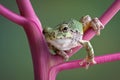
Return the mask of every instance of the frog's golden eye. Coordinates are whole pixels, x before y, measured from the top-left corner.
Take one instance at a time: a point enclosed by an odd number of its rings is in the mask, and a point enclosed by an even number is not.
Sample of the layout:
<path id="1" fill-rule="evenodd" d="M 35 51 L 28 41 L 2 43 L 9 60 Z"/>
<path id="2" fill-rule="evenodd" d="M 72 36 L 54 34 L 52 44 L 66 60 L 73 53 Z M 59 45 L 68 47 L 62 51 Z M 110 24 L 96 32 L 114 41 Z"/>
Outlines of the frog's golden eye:
<path id="1" fill-rule="evenodd" d="M 69 30 L 68 24 L 62 24 L 59 29 L 61 31 L 65 32 Z"/>

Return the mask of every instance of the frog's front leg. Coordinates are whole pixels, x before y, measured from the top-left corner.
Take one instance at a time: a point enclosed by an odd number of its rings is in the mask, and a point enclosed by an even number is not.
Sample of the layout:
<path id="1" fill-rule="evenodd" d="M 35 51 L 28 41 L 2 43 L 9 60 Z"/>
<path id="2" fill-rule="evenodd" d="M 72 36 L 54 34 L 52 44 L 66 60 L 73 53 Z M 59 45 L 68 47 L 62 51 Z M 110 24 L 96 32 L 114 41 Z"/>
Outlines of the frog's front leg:
<path id="1" fill-rule="evenodd" d="M 89 15 L 85 15 L 87 16 L 82 17 L 80 21 L 83 25 L 83 28 L 84 32 L 88 30 L 88 28 L 92 27 L 96 33 L 96 35 L 100 35 L 100 30 L 104 28 L 104 26 L 101 22 L 97 17 L 92 19 Z"/>
<path id="2" fill-rule="evenodd" d="M 66 52 L 62 50 L 58 50 L 56 53 L 61 56 L 66 60 L 64 61 L 68 61 L 69 59 L 69 57 Z"/>
<path id="3" fill-rule="evenodd" d="M 90 22 L 92 21 L 92 18 L 88 15 L 85 16 L 80 19 L 80 21 L 83 25 L 83 29 L 85 33 L 86 29 L 87 31 L 90 26 Z"/>
<path id="4" fill-rule="evenodd" d="M 92 62 L 92 64 L 96 64 L 96 61 L 94 59 L 94 51 L 92 46 L 90 42 L 85 40 L 80 40 L 80 43 L 84 46 L 82 47 L 86 48 L 87 53 L 88 53 L 86 57 L 80 64 L 81 65 L 83 65 L 84 61 L 86 64 L 86 70 Z"/>
<path id="5" fill-rule="evenodd" d="M 67 54 L 67 51 L 64 50 L 64 46 L 66 46 L 66 44 L 63 45 L 59 44 L 57 42 L 53 40 L 48 40 L 48 42 L 50 45 L 49 45 L 49 48 L 51 48 L 51 46 L 52 46 L 52 49 L 56 54 L 60 55 L 62 57 L 67 61 L 69 60 L 69 55 Z M 69 50 L 70 52 L 71 50 Z M 51 44 L 52 44 L 52 45 Z"/>

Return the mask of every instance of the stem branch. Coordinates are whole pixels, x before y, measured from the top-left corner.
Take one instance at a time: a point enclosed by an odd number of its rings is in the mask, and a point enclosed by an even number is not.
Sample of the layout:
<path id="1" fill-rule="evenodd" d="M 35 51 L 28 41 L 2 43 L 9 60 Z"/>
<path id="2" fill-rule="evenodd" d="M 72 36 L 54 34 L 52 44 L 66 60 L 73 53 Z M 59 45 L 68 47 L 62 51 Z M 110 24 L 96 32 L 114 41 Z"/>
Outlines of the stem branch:
<path id="1" fill-rule="evenodd" d="M 52 68 L 51 67 L 51 71 L 49 75 L 50 75 L 49 78 L 50 76 L 50 80 L 55 80 L 57 73 L 61 71 L 71 69 L 83 67 L 84 66 L 80 66 L 79 62 L 82 60 L 75 60 L 77 61 L 64 62 L 66 63 L 59 64 L 55 66 Z M 115 0 L 115 1 L 110 7 L 100 18 L 100 19 L 104 26 L 109 22 L 112 18 L 120 9 L 120 0 Z M 112 54 L 103 56 L 95 57 L 95 62 L 96 60 L 97 64 L 102 64 L 106 62 L 110 62 L 120 60 L 120 53 L 115 53 L 117 54 Z M 89 31 L 88 29 L 84 35 L 83 39 L 86 40 L 91 40 L 95 35 L 96 33 L 92 30 L 94 29 L 89 29 Z M 82 46 L 78 46 L 80 47 L 77 47 L 73 49 L 72 48 L 73 53 L 69 53 L 68 52 L 69 56 L 71 56 L 77 52 L 79 50 L 81 50 L 79 49 L 83 47 Z"/>
<path id="2" fill-rule="evenodd" d="M 120 9 L 120 0 L 115 0 L 113 4 L 107 9 L 109 10 L 105 10 L 107 11 L 100 17 L 100 21 L 103 23 L 104 27 L 112 18 Z M 91 29 L 88 29 L 85 33 L 83 37 L 84 40 L 91 40 L 96 34 L 94 30 L 90 28 Z M 82 46 L 78 46 L 80 47 L 77 47 L 73 49 L 73 53 L 67 53 L 71 56 L 74 55 L 76 52 L 82 48 Z"/>
<path id="3" fill-rule="evenodd" d="M 114 53 L 101 56 L 99 56 L 95 57 L 95 62 L 96 60 L 97 64 L 101 64 L 109 62 L 117 61 L 120 60 L 120 52 L 118 53 Z M 60 70 L 60 71 L 72 69 L 78 68 L 85 67 L 85 65 L 79 66 L 81 65 L 79 63 L 84 60 L 74 60 L 76 61 L 72 61 L 65 63 L 64 63 L 56 67 Z"/>
<path id="4" fill-rule="evenodd" d="M 27 19 L 13 12 L 6 8 L 2 5 L 0 3 L 0 15 L 4 16 L 5 17 L 11 21 L 15 23 L 23 26 L 27 21 Z"/>

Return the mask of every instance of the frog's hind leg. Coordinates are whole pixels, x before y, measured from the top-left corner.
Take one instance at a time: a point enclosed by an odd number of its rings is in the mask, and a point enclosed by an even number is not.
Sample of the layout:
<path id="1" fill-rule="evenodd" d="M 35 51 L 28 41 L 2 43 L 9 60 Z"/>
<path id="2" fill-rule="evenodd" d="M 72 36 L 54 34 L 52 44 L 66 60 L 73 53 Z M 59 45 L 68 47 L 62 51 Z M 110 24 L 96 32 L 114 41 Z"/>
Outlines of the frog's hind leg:
<path id="1" fill-rule="evenodd" d="M 65 51 L 61 50 L 60 50 L 56 52 L 58 53 L 57 54 L 61 56 L 66 60 L 64 61 L 68 61 L 69 59 L 69 57 Z"/>

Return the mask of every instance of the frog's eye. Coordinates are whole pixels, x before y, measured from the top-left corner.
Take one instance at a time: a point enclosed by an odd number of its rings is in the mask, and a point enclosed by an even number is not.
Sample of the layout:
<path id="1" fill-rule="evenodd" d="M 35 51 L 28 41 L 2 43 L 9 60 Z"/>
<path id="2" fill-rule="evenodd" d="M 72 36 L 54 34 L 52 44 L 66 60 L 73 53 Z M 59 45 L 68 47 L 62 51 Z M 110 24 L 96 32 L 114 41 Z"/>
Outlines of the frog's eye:
<path id="1" fill-rule="evenodd" d="M 68 31 L 69 28 L 67 24 L 62 24 L 60 28 L 60 32 L 61 31 L 65 32 Z"/>
<path id="2" fill-rule="evenodd" d="M 68 30 L 68 27 L 64 27 L 63 30 L 66 31 Z"/>

